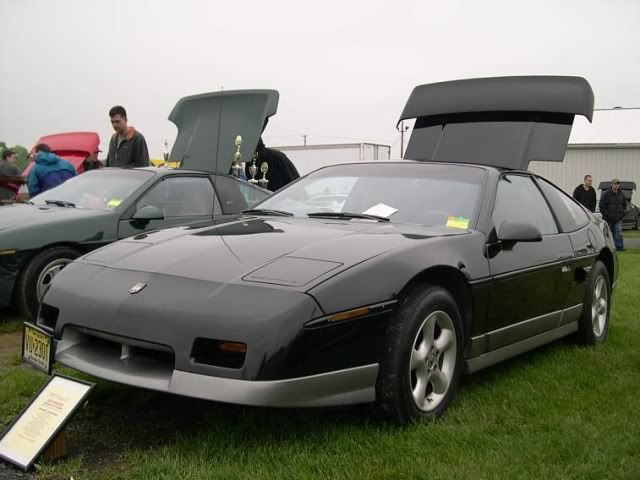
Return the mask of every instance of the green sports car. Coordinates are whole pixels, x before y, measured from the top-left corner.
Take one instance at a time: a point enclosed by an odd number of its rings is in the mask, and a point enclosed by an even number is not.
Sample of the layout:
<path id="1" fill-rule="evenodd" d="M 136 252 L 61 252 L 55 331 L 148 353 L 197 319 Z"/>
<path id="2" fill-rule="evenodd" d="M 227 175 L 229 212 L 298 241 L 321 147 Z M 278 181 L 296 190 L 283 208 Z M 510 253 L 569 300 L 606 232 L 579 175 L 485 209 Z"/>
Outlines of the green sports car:
<path id="1" fill-rule="evenodd" d="M 104 169 L 89 171 L 35 197 L 29 203 L 4 206 L 0 209 L 0 309 L 12 305 L 28 318 L 35 318 L 41 297 L 54 276 L 67 264 L 78 256 L 119 239 L 147 231 L 211 220 L 214 215 L 236 214 L 269 195 L 269 192 L 229 176 L 200 171 L 161 169 L 150 167 L 138 169 Z"/>
<path id="2" fill-rule="evenodd" d="M 237 214 L 267 197 L 269 191 L 229 175 L 233 159 L 251 159 L 268 118 L 276 114 L 279 96 L 276 90 L 231 90 L 182 97 L 168 117 L 179 129 L 169 158 L 179 161 L 180 169 L 153 168 L 125 169 L 106 168 L 89 171 L 35 197 L 27 204 L 15 204 L 0 207 L 0 309 L 13 305 L 28 318 L 35 318 L 42 297 L 55 275 L 70 262 L 84 253 L 120 239 L 141 233 L 173 226 L 199 224 L 217 217 Z"/>

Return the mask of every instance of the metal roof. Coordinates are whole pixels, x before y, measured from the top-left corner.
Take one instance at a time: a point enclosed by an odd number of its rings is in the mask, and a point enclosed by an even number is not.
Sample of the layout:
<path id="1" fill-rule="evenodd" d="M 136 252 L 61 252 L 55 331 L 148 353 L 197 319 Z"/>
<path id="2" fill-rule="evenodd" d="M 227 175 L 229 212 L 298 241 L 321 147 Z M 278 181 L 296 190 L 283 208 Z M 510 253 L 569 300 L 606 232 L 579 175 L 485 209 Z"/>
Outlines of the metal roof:
<path id="1" fill-rule="evenodd" d="M 593 120 L 591 124 L 585 119 L 581 117 L 576 117 L 573 126 L 569 140 L 569 145 L 599 145 L 640 144 L 640 108 L 614 108 L 610 109 L 595 109 L 593 115 Z"/>

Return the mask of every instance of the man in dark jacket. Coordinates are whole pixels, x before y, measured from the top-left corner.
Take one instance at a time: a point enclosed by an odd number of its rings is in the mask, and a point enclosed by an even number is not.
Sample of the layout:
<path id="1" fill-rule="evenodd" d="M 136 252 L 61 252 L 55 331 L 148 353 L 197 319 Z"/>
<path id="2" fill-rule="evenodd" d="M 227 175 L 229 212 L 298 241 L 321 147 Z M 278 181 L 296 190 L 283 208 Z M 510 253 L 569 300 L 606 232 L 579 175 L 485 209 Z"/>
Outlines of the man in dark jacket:
<path id="1" fill-rule="evenodd" d="M 616 248 L 618 250 L 624 250 L 624 246 L 622 232 L 622 220 L 625 214 L 626 208 L 626 199 L 623 192 L 619 190 L 620 182 L 617 178 L 612 181 L 611 188 L 602 192 L 599 204 L 601 214 L 611 230 Z"/>
<path id="2" fill-rule="evenodd" d="M 266 179 L 268 182 L 266 186 L 262 183 L 257 184 L 273 192 L 286 185 L 300 176 L 296 168 L 290 160 L 284 153 L 274 149 L 267 148 L 260 137 L 255 151 L 257 155 L 255 165 L 257 168 L 257 173 L 254 178 L 258 181 L 266 177 L 262 172 L 263 163 L 267 165 Z M 245 165 L 245 172 L 248 179 L 252 178 L 250 172 L 252 161 L 248 161 Z"/>
<path id="3" fill-rule="evenodd" d="M 126 110 L 121 106 L 115 106 L 109 110 L 109 114 L 112 126 L 115 132 L 110 141 L 108 153 L 105 166 L 110 167 L 118 167 L 129 168 L 149 166 L 149 156 L 146 142 L 143 135 L 127 125 L 127 117 Z"/>
<path id="4" fill-rule="evenodd" d="M 573 194 L 573 198 L 586 207 L 589 211 L 594 212 L 596 207 L 596 194 L 595 190 L 592 186 L 592 175 L 585 175 L 583 184 L 577 186 L 574 190 Z"/>
<path id="5" fill-rule="evenodd" d="M 40 144 L 36 146 L 35 164 L 29 173 L 27 181 L 29 193 L 31 197 L 57 186 L 69 179 L 77 174 L 75 168 L 67 161 L 52 153 L 49 146 L 45 144 Z"/>
<path id="6" fill-rule="evenodd" d="M 20 186 L 20 178 L 21 173 L 19 169 L 16 165 L 17 156 L 15 152 L 9 149 L 7 149 L 2 152 L 2 160 L 0 160 L 0 177 L 4 177 L 4 179 L 0 181 L 0 200 L 14 200 L 17 194 Z"/>

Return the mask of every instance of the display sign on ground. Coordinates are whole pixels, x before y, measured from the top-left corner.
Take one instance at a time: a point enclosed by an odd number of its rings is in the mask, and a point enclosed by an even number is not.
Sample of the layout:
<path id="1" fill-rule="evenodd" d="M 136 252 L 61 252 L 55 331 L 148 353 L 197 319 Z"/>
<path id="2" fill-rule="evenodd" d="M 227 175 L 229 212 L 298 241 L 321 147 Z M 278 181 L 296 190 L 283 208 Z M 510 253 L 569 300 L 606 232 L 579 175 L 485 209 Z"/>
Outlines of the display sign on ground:
<path id="1" fill-rule="evenodd" d="M 27 470 L 55 437 L 60 433 L 66 423 L 88 395 L 94 384 L 54 374 L 33 398 L 0 438 L 0 458 Z"/>

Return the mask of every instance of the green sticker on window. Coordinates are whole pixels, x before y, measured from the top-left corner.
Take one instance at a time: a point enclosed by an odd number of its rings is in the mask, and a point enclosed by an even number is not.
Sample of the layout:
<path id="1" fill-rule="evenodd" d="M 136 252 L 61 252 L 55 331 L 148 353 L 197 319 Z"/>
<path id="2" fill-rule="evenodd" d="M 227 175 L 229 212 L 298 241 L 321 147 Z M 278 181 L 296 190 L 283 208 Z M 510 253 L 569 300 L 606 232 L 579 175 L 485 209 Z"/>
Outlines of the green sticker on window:
<path id="1" fill-rule="evenodd" d="M 467 229 L 469 224 L 469 219 L 465 217 L 457 216 L 448 216 L 446 227 L 454 228 Z"/>

